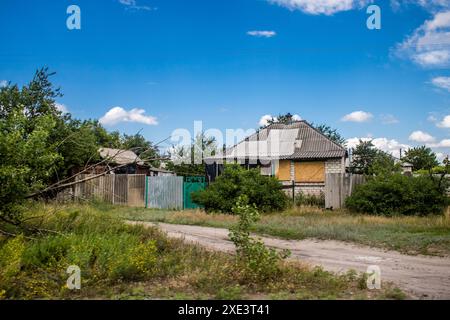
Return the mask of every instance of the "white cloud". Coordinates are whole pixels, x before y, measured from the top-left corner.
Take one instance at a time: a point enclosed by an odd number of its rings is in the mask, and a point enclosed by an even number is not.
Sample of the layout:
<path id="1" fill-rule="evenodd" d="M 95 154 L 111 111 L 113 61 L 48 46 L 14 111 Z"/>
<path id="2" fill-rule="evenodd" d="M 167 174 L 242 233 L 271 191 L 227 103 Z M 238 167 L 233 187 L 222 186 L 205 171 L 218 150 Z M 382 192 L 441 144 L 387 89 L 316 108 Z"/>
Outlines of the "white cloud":
<path id="1" fill-rule="evenodd" d="M 138 5 L 138 4 L 136 0 L 118 0 L 119 3 L 125 6 L 130 9 L 139 10 L 150 11 L 155 9 L 153 8 L 148 6 Z"/>
<path id="2" fill-rule="evenodd" d="M 395 51 L 397 55 L 403 58 L 408 58 L 420 66 L 428 68 L 439 67 L 445 67 L 450 65 L 450 10 L 435 13 L 432 19 L 426 21 L 401 43 L 397 45 Z"/>
<path id="3" fill-rule="evenodd" d="M 268 2 L 273 4 L 277 4 L 290 10 L 299 10 L 305 13 L 315 15 L 332 15 L 335 13 L 343 11 L 348 11 L 353 9 L 360 8 L 368 4 L 374 2 L 371 0 L 267 0 Z"/>
<path id="4" fill-rule="evenodd" d="M 351 113 L 344 116 L 341 120 L 345 122 L 366 122 L 372 119 L 373 117 L 374 116 L 370 113 L 363 111 L 355 111 Z"/>
<path id="5" fill-rule="evenodd" d="M 264 115 L 260 118 L 259 123 L 260 126 L 263 127 L 268 125 L 270 120 L 278 121 L 277 117 L 275 117 L 269 114 L 265 115 Z M 297 121 L 301 121 L 302 119 L 299 114 L 295 114 L 292 116 L 292 120 Z"/>
<path id="6" fill-rule="evenodd" d="M 389 139 L 384 137 L 378 138 L 359 138 L 355 137 L 347 140 L 347 148 L 355 148 L 359 144 L 359 140 L 367 141 L 371 140 L 376 148 L 385 152 L 391 154 L 395 157 L 399 158 L 400 154 L 400 148 L 404 151 L 410 149 L 412 146 L 405 144 L 401 143 L 394 139 Z"/>
<path id="7" fill-rule="evenodd" d="M 135 108 L 129 111 L 127 111 L 121 107 L 113 107 L 99 120 L 101 124 L 106 125 L 114 125 L 123 122 L 130 122 L 141 123 L 149 125 L 158 125 L 157 117 L 149 116 L 145 116 L 145 110 L 141 109 Z"/>
<path id="8" fill-rule="evenodd" d="M 0 80 L 0 88 L 5 87 L 8 85 L 8 81 L 6 80 Z"/>
<path id="9" fill-rule="evenodd" d="M 436 77 L 431 80 L 432 84 L 439 88 L 444 89 L 450 92 L 450 77 Z"/>
<path id="10" fill-rule="evenodd" d="M 409 137 L 409 140 L 412 141 L 422 143 L 430 143 L 435 141 L 435 138 L 429 134 L 425 132 L 421 131 L 413 131 Z"/>
<path id="11" fill-rule="evenodd" d="M 270 38 L 275 36 L 278 34 L 274 31 L 258 30 L 253 30 L 255 31 L 248 31 L 247 34 L 248 35 L 255 37 L 261 37 Z"/>
<path id="12" fill-rule="evenodd" d="M 437 126 L 441 128 L 450 128 L 450 115 L 448 115 L 444 117 L 443 120 L 437 123 Z"/>
<path id="13" fill-rule="evenodd" d="M 265 115 L 261 117 L 259 121 L 259 125 L 262 126 L 267 126 L 269 121 L 273 119 L 275 120 L 277 119 L 270 115 Z"/>
<path id="14" fill-rule="evenodd" d="M 380 116 L 382 124 L 395 124 L 399 123 L 399 121 L 394 115 L 390 114 L 383 114 Z"/>
<path id="15" fill-rule="evenodd" d="M 67 106 L 63 104 L 57 103 L 55 103 L 55 106 L 57 110 L 63 113 L 67 113 L 69 112 Z"/>
<path id="16" fill-rule="evenodd" d="M 428 147 L 435 148 L 450 148 L 450 139 L 444 139 L 436 143 L 432 143 L 427 145 Z"/>

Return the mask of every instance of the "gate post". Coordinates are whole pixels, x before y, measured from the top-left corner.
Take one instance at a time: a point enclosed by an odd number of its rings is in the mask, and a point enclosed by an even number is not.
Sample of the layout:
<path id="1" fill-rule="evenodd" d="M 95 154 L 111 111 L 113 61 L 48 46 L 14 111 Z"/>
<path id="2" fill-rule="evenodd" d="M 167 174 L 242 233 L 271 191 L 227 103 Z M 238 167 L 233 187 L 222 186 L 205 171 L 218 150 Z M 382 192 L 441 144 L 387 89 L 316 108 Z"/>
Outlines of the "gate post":
<path id="1" fill-rule="evenodd" d="M 145 196 L 144 194 L 145 202 L 145 208 L 148 208 L 148 177 L 146 174 L 145 179 L 145 184 L 144 188 Z"/>

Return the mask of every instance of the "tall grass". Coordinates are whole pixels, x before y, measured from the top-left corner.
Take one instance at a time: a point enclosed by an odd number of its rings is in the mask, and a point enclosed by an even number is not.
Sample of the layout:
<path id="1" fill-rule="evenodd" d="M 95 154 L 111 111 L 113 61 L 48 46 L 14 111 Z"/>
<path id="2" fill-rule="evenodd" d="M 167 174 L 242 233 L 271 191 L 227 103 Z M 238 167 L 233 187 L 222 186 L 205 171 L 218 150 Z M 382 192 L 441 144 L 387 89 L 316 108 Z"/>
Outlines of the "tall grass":
<path id="1" fill-rule="evenodd" d="M 344 210 L 338 211 L 329 211 L 320 209 L 316 207 L 304 206 L 292 208 L 282 213 L 263 215 L 260 221 L 251 228 L 256 233 L 290 239 L 299 239 L 314 238 L 326 240 L 336 240 L 354 242 L 377 247 L 395 250 L 409 254 L 450 255 L 450 215 L 447 209 L 446 215 L 421 217 L 417 216 L 394 216 L 390 217 L 353 214 Z M 155 221 L 178 224 L 187 224 L 216 227 L 228 228 L 237 221 L 235 217 L 221 214 L 209 215 L 200 210 L 180 212 L 121 208 L 116 210 L 117 214 L 126 219 Z"/>
<path id="2" fill-rule="evenodd" d="M 367 297 L 370 293 L 358 288 L 358 281 L 352 273 L 339 275 L 289 262 L 280 266 L 281 274 L 263 281 L 254 281 L 242 270 L 233 255 L 208 251 L 199 247 L 168 238 L 156 229 L 127 225 L 117 214 L 117 208 L 101 204 L 60 206 L 36 204 L 25 214 L 28 230 L 35 230 L 13 238 L 0 237 L 0 299 L 43 299 L 116 298 L 120 299 L 137 298 L 151 299 L 158 298 L 240 298 L 280 296 L 291 298 L 338 298 Z M 66 268 L 72 264 L 81 268 L 82 288 L 78 291 L 68 290 Z"/>

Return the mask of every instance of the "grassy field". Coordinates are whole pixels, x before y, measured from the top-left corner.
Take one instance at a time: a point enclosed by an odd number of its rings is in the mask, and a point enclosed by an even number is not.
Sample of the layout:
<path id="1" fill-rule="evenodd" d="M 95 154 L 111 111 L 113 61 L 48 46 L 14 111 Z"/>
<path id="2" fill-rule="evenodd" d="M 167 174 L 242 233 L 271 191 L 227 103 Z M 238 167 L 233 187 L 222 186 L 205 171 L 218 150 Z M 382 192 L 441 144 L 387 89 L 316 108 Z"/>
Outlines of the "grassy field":
<path id="1" fill-rule="evenodd" d="M 257 280 L 242 267 L 233 255 L 207 251 L 197 246 L 186 244 L 178 240 L 169 239 L 157 229 L 126 225 L 116 213 L 125 209 L 102 205 L 76 205 L 62 206 L 35 204 L 25 213 L 26 229 L 20 230 L 7 225 L 0 225 L 3 231 L 20 234 L 14 237 L 0 236 L 0 299 L 209 299 L 376 299 L 380 298 L 401 299 L 406 297 L 401 291 L 385 283 L 380 291 L 365 290 L 365 277 L 354 272 L 336 275 L 318 268 L 312 268 L 293 262 L 281 262 L 276 272 L 266 278 Z M 69 265 L 78 265 L 81 270 L 81 290 L 70 291 L 66 286 L 67 277 L 66 270 Z M 138 214 L 138 210 L 129 210 L 128 214 Z"/>
<path id="2" fill-rule="evenodd" d="M 448 212 L 445 216 L 413 217 L 398 216 L 394 217 L 371 216 L 358 214 L 353 214 L 343 211 L 324 211 L 314 208 L 295 208 L 282 213 L 264 215 L 260 221 L 252 228 L 256 234 L 267 235 L 288 239 L 297 239 L 314 238 L 326 240 L 338 240 L 352 242 L 382 248 L 396 250 L 403 253 L 445 256 L 450 254 L 450 216 Z M 227 228 L 238 220 L 234 216 L 219 214 L 209 215 L 199 210 L 182 212 L 126 208 L 115 208 L 115 212 L 123 218 L 133 220 L 165 222 L 166 223 L 196 225 Z"/>

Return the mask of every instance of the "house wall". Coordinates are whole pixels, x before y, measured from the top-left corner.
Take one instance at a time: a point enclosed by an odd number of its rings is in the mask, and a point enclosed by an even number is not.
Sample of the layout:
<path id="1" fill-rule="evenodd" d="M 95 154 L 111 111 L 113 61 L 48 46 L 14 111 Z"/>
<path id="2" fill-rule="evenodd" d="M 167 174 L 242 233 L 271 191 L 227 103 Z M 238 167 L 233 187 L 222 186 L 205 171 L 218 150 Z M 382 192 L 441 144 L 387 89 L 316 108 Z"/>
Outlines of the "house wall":
<path id="1" fill-rule="evenodd" d="M 301 193 L 309 195 L 313 195 L 318 196 L 325 191 L 325 181 L 323 182 L 295 182 L 295 194 Z M 345 173 L 345 163 L 343 158 L 341 159 L 330 159 L 325 161 L 325 175 L 329 173 Z M 295 162 L 291 161 L 290 171 L 291 175 L 290 177 L 290 181 L 282 181 L 282 183 L 285 187 L 285 191 L 292 197 L 292 182 L 295 181 Z"/>

